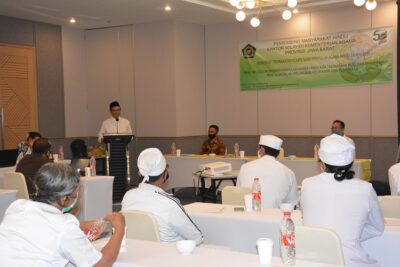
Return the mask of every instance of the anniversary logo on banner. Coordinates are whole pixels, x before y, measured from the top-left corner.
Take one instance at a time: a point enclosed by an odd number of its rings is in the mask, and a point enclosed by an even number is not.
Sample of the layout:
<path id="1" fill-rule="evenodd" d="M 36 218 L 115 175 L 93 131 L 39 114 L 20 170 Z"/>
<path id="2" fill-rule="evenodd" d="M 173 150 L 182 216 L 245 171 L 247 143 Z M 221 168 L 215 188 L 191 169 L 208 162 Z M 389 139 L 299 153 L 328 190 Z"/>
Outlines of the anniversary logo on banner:
<path id="1" fill-rule="evenodd" d="M 250 43 L 241 45 L 240 74 L 241 91 L 270 89 L 303 88 L 334 86 L 344 86 L 365 84 L 388 83 L 392 81 L 392 28 L 381 28 L 366 30 L 307 37 Z"/>

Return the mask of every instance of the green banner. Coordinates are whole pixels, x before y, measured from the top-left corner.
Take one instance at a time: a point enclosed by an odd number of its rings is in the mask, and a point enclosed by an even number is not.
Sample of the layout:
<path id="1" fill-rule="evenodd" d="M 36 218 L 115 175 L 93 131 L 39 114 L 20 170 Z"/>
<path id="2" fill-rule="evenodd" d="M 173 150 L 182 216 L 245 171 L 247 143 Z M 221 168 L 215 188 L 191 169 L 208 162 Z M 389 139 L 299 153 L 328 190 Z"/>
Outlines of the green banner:
<path id="1" fill-rule="evenodd" d="M 241 91 L 273 89 L 324 87 L 329 86 L 345 86 L 365 84 L 388 83 L 392 81 L 392 42 L 393 36 L 391 27 L 358 31 L 280 40 L 250 43 L 241 45 L 240 70 L 240 85 Z"/>

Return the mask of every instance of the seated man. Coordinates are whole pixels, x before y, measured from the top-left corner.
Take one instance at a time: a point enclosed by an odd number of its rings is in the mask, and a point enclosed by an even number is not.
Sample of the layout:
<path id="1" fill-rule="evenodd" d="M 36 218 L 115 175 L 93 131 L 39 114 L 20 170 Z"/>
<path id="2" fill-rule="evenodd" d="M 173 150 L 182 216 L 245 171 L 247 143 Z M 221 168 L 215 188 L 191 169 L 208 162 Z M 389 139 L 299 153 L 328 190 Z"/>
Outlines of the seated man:
<path id="1" fill-rule="evenodd" d="M 127 210 L 136 210 L 148 212 L 154 215 L 157 222 L 161 241 L 170 243 L 186 239 L 196 241 L 196 244 L 200 244 L 203 239 L 202 233 L 189 217 L 180 203 L 179 200 L 172 197 L 164 191 L 161 187 L 169 177 L 165 159 L 160 150 L 156 148 L 149 148 L 139 153 L 138 162 L 139 176 L 144 179 L 138 187 L 127 192 L 124 197 L 122 203 L 122 211 Z"/>
<path id="2" fill-rule="evenodd" d="M 354 147 L 355 145 L 355 144 L 353 140 L 349 137 L 345 135 L 345 123 L 343 121 L 339 120 L 335 120 L 332 124 L 331 128 L 331 132 L 332 134 L 336 134 L 342 136 L 348 140 Z"/>
<path id="3" fill-rule="evenodd" d="M 276 159 L 279 154 L 283 141 L 278 137 L 270 135 L 261 135 L 259 143 L 259 148 L 258 153 L 260 158 L 256 160 L 246 163 L 241 166 L 237 181 L 237 186 L 246 187 L 251 188 L 255 177 L 259 177 L 259 182 L 261 186 L 261 202 L 262 208 L 279 208 L 280 203 L 290 203 L 297 204 L 298 200 L 297 185 L 297 181 L 295 175 L 291 170 Z"/>
<path id="4" fill-rule="evenodd" d="M 51 145 L 48 139 L 44 138 L 39 138 L 33 143 L 32 150 L 32 154 L 26 156 L 22 158 L 20 162 L 18 163 L 16 168 L 16 172 L 21 172 L 25 177 L 26 182 L 28 190 L 30 197 L 36 192 L 33 185 L 33 179 L 40 167 L 47 163 L 52 162 L 49 158 L 51 154 L 50 149 L 51 149 Z"/>
<path id="5" fill-rule="evenodd" d="M 208 131 L 208 136 L 209 138 L 203 142 L 201 149 L 201 154 L 207 154 L 214 153 L 217 155 L 224 155 L 225 153 L 226 147 L 222 140 L 218 137 L 219 127 L 216 125 L 210 125 Z"/>
<path id="6" fill-rule="evenodd" d="M 76 217 L 68 213 L 77 202 L 79 190 L 80 177 L 73 168 L 66 164 L 58 163 L 49 163 L 40 168 L 35 178 L 35 185 L 37 192 L 32 200 L 18 199 L 10 205 L 0 226 L 0 244 L 1 266 L 66 266 L 69 262 L 76 266 L 112 266 L 117 258 L 125 231 L 125 223 L 123 215 L 119 213 L 107 214 L 104 219 L 110 222 L 115 232 L 100 252 L 91 244 L 82 230 L 82 224 L 90 225 L 90 222 L 79 222 Z"/>
<path id="7" fill-rule="evenodd" d="M 34 141 L 42 137 L 40 133 L 38 132 L 36 132 L 32 131 L 34 132 L 29 132 L 26 141 L 20 143 L 17 148 L 18 148 L 18 154 L 16 162 L 17 165 L 21 159 L 26 155 L 28 155 L 32 153 L 32 148 Z"/>

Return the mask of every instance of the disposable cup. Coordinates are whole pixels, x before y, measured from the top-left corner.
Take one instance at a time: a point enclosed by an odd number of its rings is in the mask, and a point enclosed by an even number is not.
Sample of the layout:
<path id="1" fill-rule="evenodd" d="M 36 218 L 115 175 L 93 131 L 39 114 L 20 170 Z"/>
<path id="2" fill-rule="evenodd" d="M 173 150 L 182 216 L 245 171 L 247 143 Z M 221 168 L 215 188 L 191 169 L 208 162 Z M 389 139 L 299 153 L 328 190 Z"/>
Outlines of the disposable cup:
<path id="1" fill-rule="evenodd" d="M 245 151 L 241 150 L 243 151 L 240 151 L 240 158 L 244 158 L 245 156 Z"/>
<path id="2" fill-rule="evenodd" d="M 181 156 L 181 149 L 177 149 L 176 152 L 176 156 L 179 157 Z"/>
<path id="3" fill-rule="evenodd" d="M 53 154 L 52 157 L 53 155 L 53 160 L 54 162 L 58 162 L 58 154 Z"/>
<path id="4" fill-rule="evenodd" d="M 91 175 L 91 171 L 90 167 L 85 167 L 85 175 L 86 177 L 90 177 Z"/>
<path id="5" fill-rule="evenodd" d="M 248 194 L 244 196 L 245 206 L 245 211 L 248 212 L 252 211 L 252 195 L 250 194 Z"/>
<path id="6" fill-rule="evenodd" d="M 273 240 L 269 238 L 259 238 L 257 241 L 257 245 L 258 253 L 260 264 L 265 264 L 267 265 L 272 263 L 272 256 L 273 244 Z"/>

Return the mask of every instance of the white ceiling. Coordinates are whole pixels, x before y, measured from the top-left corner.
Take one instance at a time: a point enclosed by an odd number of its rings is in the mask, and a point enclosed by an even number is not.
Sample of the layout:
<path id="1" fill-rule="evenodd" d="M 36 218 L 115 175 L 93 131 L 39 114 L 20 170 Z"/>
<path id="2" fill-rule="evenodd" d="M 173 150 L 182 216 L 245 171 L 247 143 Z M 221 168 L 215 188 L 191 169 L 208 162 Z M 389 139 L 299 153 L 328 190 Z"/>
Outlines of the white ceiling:
<path id="1" fill-rule="evenodd" d="M 236 21 L 234 15 L 237 10 L 229 4 L 229 0 L 0 0 L 0 15 L 8 16 L 37 21 L 60 25 L 67 25 L 71 26 L 68 21 L 72 17 L 76 18 L 77 22 L 73 27 L 86 29 L 142 23 L 146 23 L 154 21 L 171 20 L 185 21 L 204 25 Z M 317 9 L 348 5 L 353 5 L 351 0 L 298 0 L 299 3 L 298 8 L 301 12 Z M 264 15 L 275 16 L 280 15 L 280 13 L 286 5 L 287 0 L 260 0 L 263 1 L 273 2 L 273 8 L 263 8 Z M 168 3 L 173 9 L 169 12 L 164 11 L 164 7 Z"/>

